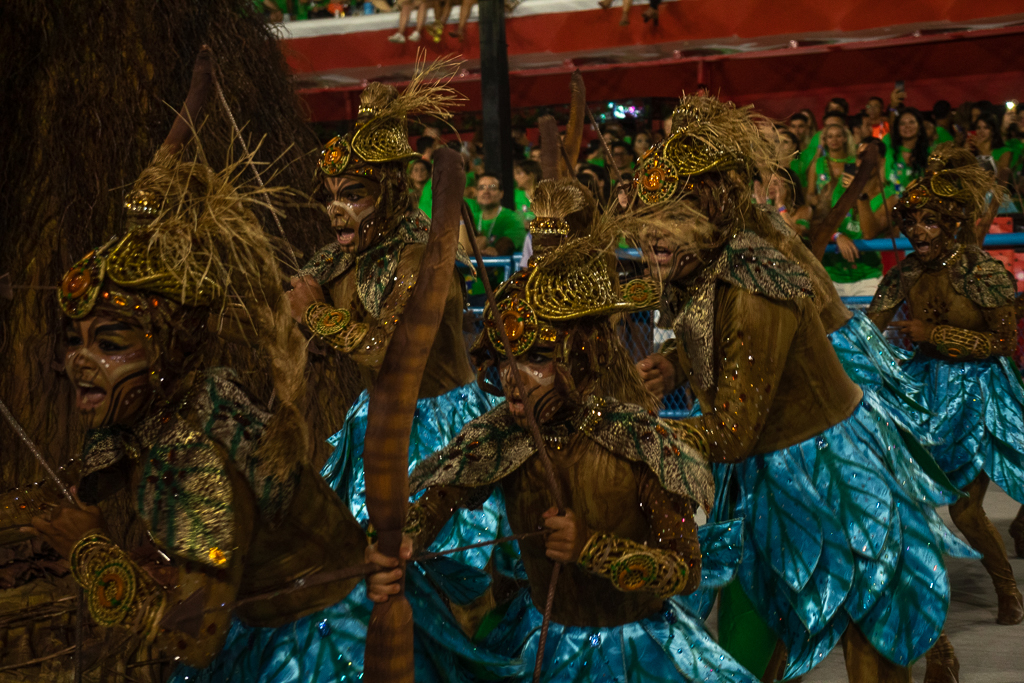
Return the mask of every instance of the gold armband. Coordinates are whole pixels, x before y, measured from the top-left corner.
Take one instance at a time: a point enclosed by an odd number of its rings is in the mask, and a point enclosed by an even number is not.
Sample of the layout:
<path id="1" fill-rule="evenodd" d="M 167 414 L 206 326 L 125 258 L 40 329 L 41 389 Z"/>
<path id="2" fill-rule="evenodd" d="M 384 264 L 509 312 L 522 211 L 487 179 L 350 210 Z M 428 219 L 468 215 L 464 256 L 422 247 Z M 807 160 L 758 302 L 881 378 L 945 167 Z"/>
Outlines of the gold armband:
<path id="1" fill-rule="evenodd" d="M 972 358 L 979 359 L 988 358 L 992 353 L 992 345 L 988 336 L 983 333 L 945 325 L 938 325 L 933 328 L 928 341 L 942 354 L 951 358 Z"/>
<path id="2" fill-rule="evenodd" d="M 323 339 L 337 350 L 347 353 L 353 350 L 362 340 L 369 327 L 363 323 L 353 323 L 350 311 L 343 309 L 336 309 L 323 302 L 314 302 L 308 306 L 304 313 L 304 322 L 313 334 Z"/>
<path id="3" fill-rule="evenodd" d="M 148 608 L 141 630 L 145 635 L 153 631 L 161 613 L 164 599 L 162 590 L 142 572 L 124 551 L 103 534 L 91 533 L 80 539 L 72 549 L 69 562 L 72 576 L 83 589 L 90 613 L 97 624 L 104 627 L 111 627 L 126 623 L 133 626 L 141 610 Z"/>
<path id="4" fill-rule="evenodd" d="M 673 554 L 610 534 L 594 534 L 587 542 L 578 561 L 579 565 L 588 571 L 608 578 L 617 589 L 624 592 L 639 591 L 650 591 L 664 598 L 680 593 L 686 584 L 689 568 Z"/>

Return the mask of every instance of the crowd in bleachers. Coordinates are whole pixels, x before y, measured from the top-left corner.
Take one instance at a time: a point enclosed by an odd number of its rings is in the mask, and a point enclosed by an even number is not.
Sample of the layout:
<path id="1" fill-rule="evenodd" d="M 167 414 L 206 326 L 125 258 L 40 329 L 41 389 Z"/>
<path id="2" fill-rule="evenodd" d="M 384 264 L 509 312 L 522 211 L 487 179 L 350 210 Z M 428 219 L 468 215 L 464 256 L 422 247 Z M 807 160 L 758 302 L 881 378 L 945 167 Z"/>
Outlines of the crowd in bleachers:
<path id="1" fill-rule="evenodd" d="M 876 252 L 858 252 L 855 240 L 898 235 L 889 221 L 889 211 L 904 188 L 924 172 L 930 150 L 946 141 L 966 148 L 1005 185 L 1009 199 L 992 209 L 994 230 L 1011 231 L 1014 221 L 1020 224 L 1024 188 L 1024 136 L 1016 103 L 966 102 L 954 107 L 943 99 L 924 112 L 907 104 L 907 91 L 897 87 L 886 100 L 873 96 L 857 110 L 843 97 L 832 98 L 820 114 L 805 109 L 776 124 L 781 175 L 755 184 L 756 200 L 774 208 L 799 233 L 807 236 L 812 225 L 822 220 L 853 180 L 869 145 L 876 146 L 880 162 L 856 202 L 829 240 L 837 247 L 825 255 L 824 263 L 842 296 L 870 296 L 894 257 Z M 538 146 L 532 144 L 525 128 L 514 129 L 515 188 L 502 188 L 500 179 L 484 174 L 484 154 L 480 134 L 464 136 L 462 141 L 444 141 L 440 132 L 429 128 L 418 138 L 417 149 L 423 158 L 410 166 L 413 190 L 423 210 L 430 214 L 429 159 L 434 150 L 446 144 L 464 153 L 467 171 L 466 195 L 473 212 L 478 239 L 488 255 L 504 255 L 529 249 L 527 231 L 532 193 L 541 177 Z M 613 119 L 601 126 L 601 138 L 595 136 L 581 153 L 576 175 L 610 211 L 627 207 L 634 168 L 641 155 L 671 132 L 671 117 L 651 120 Z M 1004 262 L 1024 285 L 1024 254 L 1004 253 Z M 512 191 L 514 210 L 502 206 L 502 196 Z"/>

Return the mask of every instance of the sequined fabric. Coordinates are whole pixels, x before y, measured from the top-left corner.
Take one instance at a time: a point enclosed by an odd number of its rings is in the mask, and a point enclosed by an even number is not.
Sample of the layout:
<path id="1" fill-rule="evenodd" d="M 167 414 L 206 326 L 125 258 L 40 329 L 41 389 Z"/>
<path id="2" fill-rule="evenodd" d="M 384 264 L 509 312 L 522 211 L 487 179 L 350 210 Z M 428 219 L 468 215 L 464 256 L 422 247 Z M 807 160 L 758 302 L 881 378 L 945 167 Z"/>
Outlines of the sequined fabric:
<path id="1" fill-rule="evenodd" d="M 963 248 L 962 254 L 947 266 L 949 279 L 955 292 L 966 297 L 981 308 L 996 308 L 1014 304 L 1016 293 L 1015 282 L 1001 262 L 993 258 L 977 246 L 968 246 Z M 869 318 L 878 313 L 894 309 L 900 305 L 925 272 L 935 268 L 926 265 L 913 253 L 906 256 L 901 262 L 901 266 L 890 270 L 883 278 L 868 310 Z"/>
<path id="2" fill-rule="evenodd" d="M 577 416 L 569 423 L 545 429 L 545 436 L 566 437 L 579 432 L 617 456 L 649 466 L 667 491 L 691 498 L 709 510 L 713 496 L 713 481 L 706 460 L 677 433 L 676 428 L 639 407 L 614 401 L 588 397 Z M 429 486 L 451 485 L 469 487 L 485 486 L 495 483 L 517 469 L 536 452 L 530 433 L 516 425 L 504 404 L 468 424 L 449 446 L 423 461 L 410 475 L 410 487 L 417 492 Z"/>
<path id="3" fill-rule="evenodd" d="M 676 336 L 683 340 L 693 368 L 692 380 L 705 391 L 713 386 L 715 378 L 715 346 L 713 335 L 715 316 L 715 285 L 720 280 L 731 283 L 747 291 L 784 302 L 799 297 L 814 297 L 812 281 L 799 266 L 771 247 L 761 238 L 749 232 L 742 232 L 730 240 L 714 264 L 700 271 L 692 282 L 680 287 L 670 287 L 665 289 L 683 289 L 682 293 L 671 293 L 667 302 L 676 302 L 682 306 L 670 312 Z"/>
<path id="4" fill-rule="evenodd" d="M 224 470 L 223 457 L 209 438 L 178 417 L 158 414 L 147 419 L 133 430 L 140 443 L 145 444 L 146 455 L 142 460 L 142 471 L 136 496 L 138 513 L 156 542 L 176 555 L 209 567 L 219 567 L 229 563 L 234 549 L 233 493 L 230 479 Z"/>
<path id="5" fill-rule="evenodd" d="M 483 415 L 500 401 L 483 393 L 475 384 L 467 384 L 440 396 L 418 400 L 410 439 L 409 462 L 410 471 L 454 438 L 465 424 Z M 321 472 L 322 476 L 349 506 L 357 521 L 364 525 L 369 524 L 366 506 L 363 449 L 370 394 L 364 391 L 350 409 L 342 429 L 327 440 L 335 448 Z M 486 500 L 478 509 L 464 510 L 443 529 L 431 547 L 432 551 L 448 550 L 498 538 L 504 515 L 499 495 Z M 451 559 L 481 571 L 490 559 L 493 546 L 456 552 Z"/>
<path id="6" fill-rule="evenodd" d="M 261 441 L 266 427 L 273 415 L 258 404 L 238 382 L 232 371 L 221 368 L 210 371 L 206 378 L 205 391 L 198 392 L 195 404 L 200 421 L 205 421 L 204 432 L 223 447 L 233 462 L 245 476 L 257 498 L 257 505 L 262 516 L 269 521 L 276 520 L 287 507 L 294 493 L 297 475 L 281 476 L 279 466 L 270 459 L 265 451 L 261 452 Z"/>
<path id="7" fill-rule="evenodd" d="M 861 387 L 871 388 L 878 398 L 894 408 L 892 414 L 902 427 L 918 432 L 924 439 L 923 444 L 930 445 L 931 441 L 923 428 L 931 416 L 922 384 L 908 374 L 903 365 L 913 355 L 891 344 L 859 309 L 843 326 L 829 334 L 829 338 L 842 366 L 851 379 Z"/>
<path id="8" fill-rule="evenodd" d="M 1024 392 L 1019 372 L 1010 358 L 1002 357 L 964 362 L 952 362 L 918 353 L 905 367 L 907 374 L 923 385 L 927 402 L 935 413 L 928 423 L 929 430 L 936 443 L 931 450 L 937 462 L 956 486 L 963 487 L 975 480 L 982 471 L 1014 499 L 1024 503 L 1024 425 L 1021 417 L 1024 413 Z"/>
<path id="9" fill-rule="evenodd" d="M 232 552 L 232 491 L 222 458 L 226 456 L 243 472 L 257 497 L 257 504 L 268 521 L 273 521 L 287 507 L 295 490 L 296 476 L 280 476 L 277 469 L 260 450 L 260 441 L 271 414 L 258 406 L 227 369 L 217 367 L 192 386 L 178 406 L 153 414 L 132 429 L 101 428 L 89 432 L 83 451 L 82 489 L 91 492 L 104 473 L 129 458 L 139 461 L 142 469 L 136 494 L 137 508 L 149 531 L 164 548 L 207 566 L 220 567 L 228 563 Z"/>
<path id="10" fill-rule="evenodd" d="M 297 272 L 297 277 L 310 276 L 323 286 L 335 280 L 355 265 L 357 271 L 357 292 L 362 305 L 375 318 L 380 318 L 382 305 L 393 287 L 394 274 L 398 267 L 401 250 L 408 244 L 426 244 L 430 223 L 420 211 L 401 219 L 397 226 L 381 241 L 358 255 L 342 251 L 341 245 L 333 242 L 317 252 L 305 266 Z M 471 262 L 460 245 L 456 260 L 471 267 Z M 334 302 L 340 306 L 347 302 Z"/>
<path id="11" fill-rule="evenodd" d="M 365 638 L 373 603 L 366 597 L 365 584 L 360 582 L 345 600 L 280 628 L 252 628 L 235 619 L 223 648 L 211 665 L 203 669 L 181 666 L 173 673 L 169 683 L 354 683 L 363 679 Z M 406 594 L 413 607 L 415 626 L 414 636 L 415 676 L 417 683 L 473 683 L 481 671 L 491 680 L 515 679 L 526 674 L 522 662 L 478 646 L 465 636 L 436 590 L 421 572 L 411 571 L 407 576 Z"/>

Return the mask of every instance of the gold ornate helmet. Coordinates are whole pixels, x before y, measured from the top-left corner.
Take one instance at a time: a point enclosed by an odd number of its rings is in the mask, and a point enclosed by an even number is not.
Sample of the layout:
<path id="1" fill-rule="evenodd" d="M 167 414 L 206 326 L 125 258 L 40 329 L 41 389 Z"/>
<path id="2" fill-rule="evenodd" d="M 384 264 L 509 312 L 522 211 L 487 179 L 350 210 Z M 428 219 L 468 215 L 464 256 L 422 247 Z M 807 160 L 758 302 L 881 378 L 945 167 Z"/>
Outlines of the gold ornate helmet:
<path id="1" fill-rule="evenodd" d="M 616 389 L 603 392 L 642 405 L 650 403 L 631 361 L 611 322 L 612 315 L 651 309 L 657 306 L 661 295 L 661 284 L 649 279 L 635 279 L 620 287 L 611 265 L 615 240 L 597 234 L 563 240 L 561 245 L 531 260 L 531 264 L 504 283 L 495 293 L 496 307 L 486 306 L 484 313 L 484 328 L 471 353 L 477 361 L 478 380 L 484 389 L 496 393 L 485 381 L 486 370 L 507 358 L 498 328 L 503 328 L 512 346 L 513 355 L 521 355 L 538 343 L 554 344 L 556 373 L 569 396 L 579 400 L 581 395 L 608 384 Z"/>
<path id="2" fill-rule="evenodd" d="M 240 191 L 231 183 L 248 157 L 217 173 L 201 162 L 183 160 L 179 154 L 161 150 L 135 183 L 125 202 L 127 232 L 81 258 L 63 277 L 56 296 L 63 313 L 73 321 L 94 314 L 115 317 L 142 328 L 155 342 L 154 366 L 172 349 L 175 359 L 190 362 L 209 337 L 206 325 L 209 315 L 240 305 L 276 306 L 280 295 L 280 277 L 273 249 L 251 209 L 254 205 L 265 205 L 269 190 Z"/>
<path id="3" fill-rule="evenodd" d="M 713 97 L 697 95 L 682 97 L 672 116 L 672 131 L 669 138 L 650 148 L 637 163 L 636 178 L 637 195 L 644 204 L 650 205 L 696 192 L 695 177 L 715 172 L 720 174 L 735 171 L 746 177 L 773 158 L 774 152 L 771 143 L 762 133 L 765 123 L 760 117 L 752 115 L 750 107 L 738 108 L 732 103 L 721 101 Z"/>
<path id="4" fill-rule="evenodd" d="M 429 116 L 445 120 L 452 117 L 450 109 L 463 99 L 449 84 L 461 62 L 452 57 L 440 58 L 426 68 L 423 51 L 417 57 L 415 73 L 410 83 L 401 93 L 393 86 L 376 82 L 369 84 L 361 94 L 357 120 L 354 130 L 348 134 L 331 139 L 322 151 L 318 166 L 320 175 L 331 177 L 347 174 L 367 176 L 379 179 L 377 167 L 387 164 L 401 164 L 419 156 L 409 145 L 408 121 L 410 117 Z"/>
<path id="5" fill-rule="evenodd" d="M 125 201 L 127 234 L 87 254 L 65 274 L 57 295 L 63 313 L 74 320 L 85 317 L 114 290 L 153 294 L 172 304 L 197 307 L 227 306 L 229 293 L 258 291 L 267 277 L 260 272 L 261 264 L 276 262 L 251 207 L 264 204 L 265 191 L 241 192 L 230 182 L 243 160 L 217 174 L 204 164 L 161 152 L 134 184 Z"/>
<path id="6" fill-rule="evenodd" d="M 914 214 L 923 210 L 932 210 L 938 215 L 940 228 L 948 235 L 964 243 L 972 244 L 976 242 L 975 224 L 986 212 L 991 201 L 1000 202 L 1003 191 L 993 175 L 979 165 L 974 155 L 950 142 L 938 146 L 929 156 L 926 173 L 911 183 L 900 197 L 894 209 L 899 220 L 901 229 L 914 222 Z"/>

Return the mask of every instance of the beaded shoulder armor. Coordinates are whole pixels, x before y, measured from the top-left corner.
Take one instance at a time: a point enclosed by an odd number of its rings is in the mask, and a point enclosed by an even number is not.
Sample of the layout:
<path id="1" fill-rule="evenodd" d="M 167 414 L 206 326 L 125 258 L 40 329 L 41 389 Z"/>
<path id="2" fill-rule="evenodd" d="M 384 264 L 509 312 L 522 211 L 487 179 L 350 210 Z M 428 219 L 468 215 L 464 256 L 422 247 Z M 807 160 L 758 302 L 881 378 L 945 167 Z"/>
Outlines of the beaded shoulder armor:
<path id="1" fill-rule="evenodd" d="M 652 470 L 667 491 L 690 498 L 710 510 L 713 497 L 713 479 L 708 463 L 688 445 L 676 424 L 664 420 L 638 406 L 590 396 L 570 423 L 544 429 L 545 439 L 557 448 L 569 443 L 574 434 L 580 433 L 618 457 L 645 464 Z M 513 422 L 507 404 L 503 403 L 481 417 L 466 424 L 462 431 L 445 447 L 420 463 L 410 475 L 410 486 L 416 492 L 431 486 L 449 485 L 467 487 L 480 487 L 493 485 L 513 472 L 536 453 L 531 435 Z"/>
<path id="2" fill-rule="evenodd" d="M 998 260 L 992 257 L 978 246 L 961 247 L 961 252 L 951 258 L 947 265 L 951 285 L 958 294 L 966 297 L 981 308 L 991 309 L 1014 304 L 1016 297 L 1016 284 L 1012 276 Z M 926 267 L 914 253 L 906 256 L 898 267 L 891 269 L 882 280 L 868 310 L 869 314 L 898 307 L 905 299 L 907 294 L 926 271 Z"/>
<path id="3" fill-rule="evenodd" d="M 694 381 L 706 392 L 714 383 L 714 351 L 715 291 L 717 282 L 721 280 L 754 294 L 781 301 L 788 301 L 803 297 L 814 298 L 813 281 L 799 264 L 789 259 L 758 236 L 749 232 L 742 232 L 727 243 L 715 263 L 702 271 L 685 287 L 666 288 L 675 290 L 666 297 L 676 336 L 681 340 L 692 363 Z"/>
<path id="4" fill-rule="evenodd" d="M 137 512 L 156 543 L 171 553 L 206 566 L 221 567 L 229 561 L 234 545 L 233 492 L 223 461 L 228 457 L 249 480 L 261 512 L 271 520 L 289 505 L 297 479 L 274 476 L 259 452 L 260 440 L 271 414 L 260 408 L 235 379 L 233 371 L 224 368 L 212 370 L 190 392 L 181 411 L 166 410 L 152 415 L 132 429 L 112 428 L 92 430 L 87 437 L 83 455 L 82 489 L 103 492 L 96 484 L 109 472 L 126 466 L 126 458 L 141 467 L 135 498 Z"/>
<path id="5" fill-rule="evenodd" d="M 402 218 L 396 228 L 380 242 L 359 255 L 343 252 L 338 242 L 333 242 L 317 252 L 305 266 L 297 272 L 297 277 L 312 276 L 320 285 L 325 285 L 343 275 L 353 267 L 357 269 L 356 273 L 357 283 L 356 287 L 359 298 L 365 309 L 375 318 L 379 318 L 383 303 L 390 294 L 402 249 L 409 244 L 426 244 L 430 223 L 422 212 L 417 211 Z M 457 254 L 457 261 L 471 267 L 471 262 L 460 244 Z"/>

